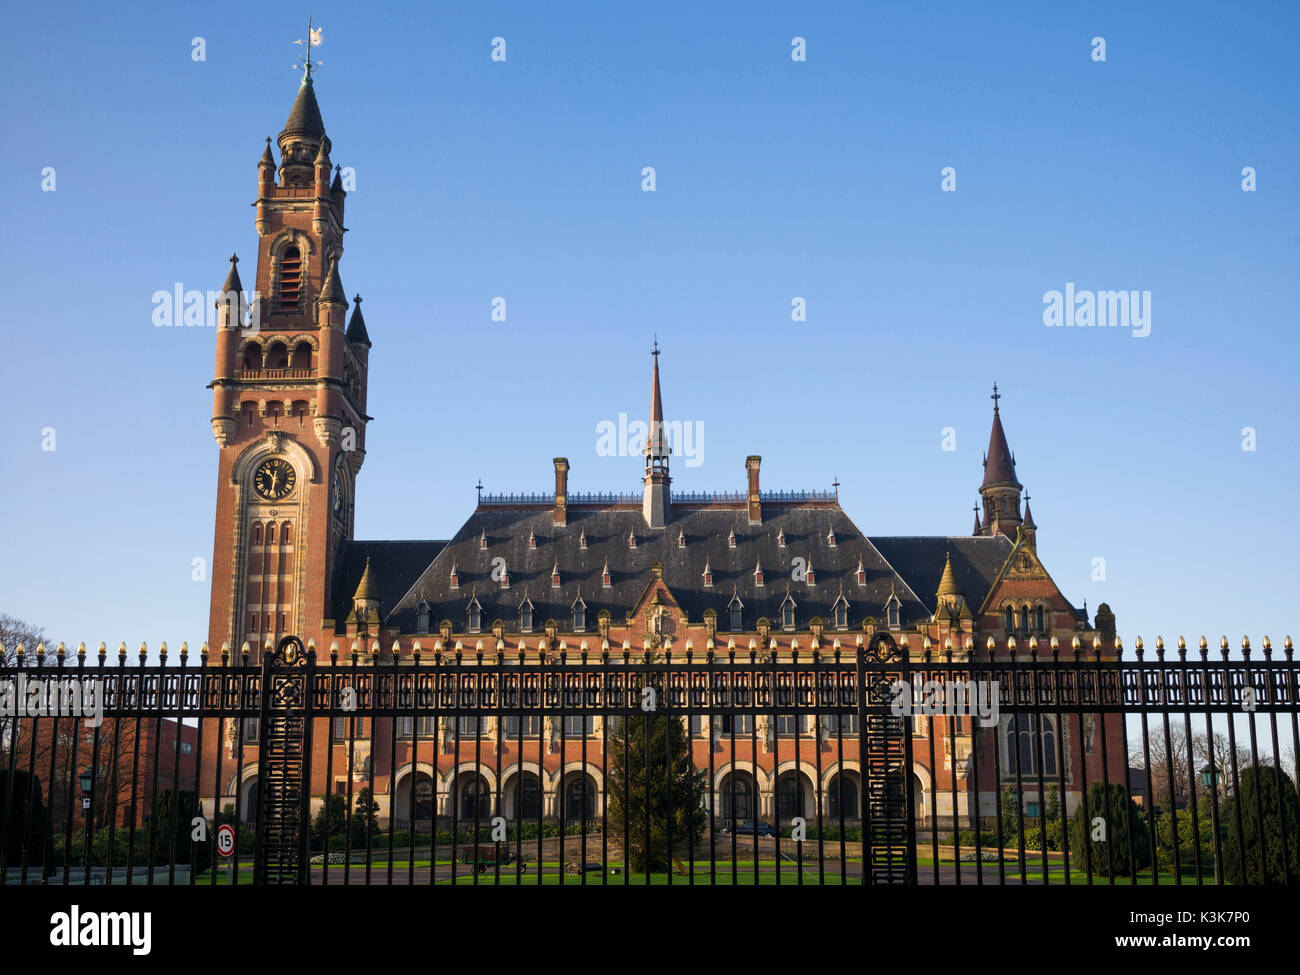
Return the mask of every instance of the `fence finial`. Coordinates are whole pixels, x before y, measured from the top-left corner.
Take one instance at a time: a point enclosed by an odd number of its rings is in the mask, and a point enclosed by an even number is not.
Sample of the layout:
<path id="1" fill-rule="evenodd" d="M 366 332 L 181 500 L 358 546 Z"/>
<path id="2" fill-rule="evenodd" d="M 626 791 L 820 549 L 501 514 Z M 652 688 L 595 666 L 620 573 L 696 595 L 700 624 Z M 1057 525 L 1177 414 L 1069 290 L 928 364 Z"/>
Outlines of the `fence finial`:
<path id="1" fill-rule="evenodd" d="M 1140 655 L 1144 649 L 1144 642 L 1140 634 L 1135 639 L 1135 644 L 1134 644 L 1136 652 Z M 1159 646 L 1159 641 L 1157 645 Z"/>
<path id="2" fill-rule="evenodd" d="M 1241 644 L 1243 651 L 1250 651 L 1250 641 L 1247 635 L 1242 636 Z"/>
<path id="3" fill-rule="evenodd" d="M 84 661 L 86 654 L 86 649 L 84 641 L 78 643 L 77 654 L 79 660 Z"/>

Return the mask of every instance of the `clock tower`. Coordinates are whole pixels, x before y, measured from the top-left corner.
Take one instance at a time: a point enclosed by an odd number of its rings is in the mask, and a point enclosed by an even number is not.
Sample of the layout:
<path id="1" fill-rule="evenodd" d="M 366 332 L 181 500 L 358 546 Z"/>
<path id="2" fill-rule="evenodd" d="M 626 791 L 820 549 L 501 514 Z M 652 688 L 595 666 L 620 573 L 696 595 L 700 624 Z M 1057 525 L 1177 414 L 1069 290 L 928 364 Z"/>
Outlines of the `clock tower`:
<path id="1" fill-rule="evenodd" d="M 294 105 L 277 140 L 280 157 L 278 168 L 269 137 L 259 163 L 255 221 L 258 243 L 254 290 L 245 293 L 234 255 L 219 301 L 212 432 L 220 448 L 209 635 L 214 655 L 228 642 L 233 655 L 247 641 L 255 661 L 265 646 L 290 633 L 307 638 L 329 629 L 331 579 L 341 544 L 353 537 L 354 482 L 364 457 L 369 340 L 357 295 L 348 320 L 349 303 L 340 279 L 345 193 L 338 170 L 331 181 L 331 144 L 323 126 L 308 58 Z"/>

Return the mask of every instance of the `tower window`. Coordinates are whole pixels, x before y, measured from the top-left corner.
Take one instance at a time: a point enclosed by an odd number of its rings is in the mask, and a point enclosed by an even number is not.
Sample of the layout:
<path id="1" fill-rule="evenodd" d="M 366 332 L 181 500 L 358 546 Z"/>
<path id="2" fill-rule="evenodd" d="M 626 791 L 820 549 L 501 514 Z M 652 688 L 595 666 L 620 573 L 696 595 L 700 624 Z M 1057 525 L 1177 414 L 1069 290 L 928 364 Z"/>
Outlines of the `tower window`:
<path id="1" fill-rule="evenodd" d="M 297 246 L 291 244 L 283 251 L 279 264 L 279 271 L 277 297 L 277 310 L 284 311 L 297 310 L 300 304 L 302 275 L 302 265 L 301 254 Z"/>
<path id="2" fill-rule="evenodd" d="M 309 342 L 299 342 L 294 348 L 290 364 L 290 368 L 302 370 L 310 370 L 312 366 L 312 348 Z"/>
<path id="3" fill-rule="evenodd" d="M 262 369 L 262 360 L 263 354 L 260 344 L 254 342 L 249 344 L 244 348 L 242 367 L 245 371 L 255 371 Z"/>
<path id="4" fill-rule="evenodd" d="M 278 369 L 282 370 L 288 368 L 288 348 L 283 342 L 275 342 L 270 347 L 268 351 L 266 364 L 268 369 Z"/>

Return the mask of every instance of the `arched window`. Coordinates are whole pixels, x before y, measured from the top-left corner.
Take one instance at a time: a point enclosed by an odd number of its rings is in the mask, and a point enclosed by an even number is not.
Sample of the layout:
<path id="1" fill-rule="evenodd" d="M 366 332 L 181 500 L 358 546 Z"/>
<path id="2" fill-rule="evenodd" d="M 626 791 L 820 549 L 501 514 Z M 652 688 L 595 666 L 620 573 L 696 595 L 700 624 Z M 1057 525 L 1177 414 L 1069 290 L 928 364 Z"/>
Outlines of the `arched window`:
<path id="1" fill-rule="evenodd" d="M 835 625 L 837 629 L 846 629 L 848 624 L 848 610 L 847 603 L 840 601 L 835 607 Z"/>
<path id="2" fill-rule="evenodd" d="M 520 628 L 523 633 L 531 632 L 533 627 L 533 607 L 530 601 L 526 600 L 520 607 Z"/>
<path id="3" fill-rule="evenodd" d="M 490 816 L 491 793 L 482 777 L 478 775 L 474 775 L 464 778 L 460 794 L 460 817 L 462 821 L 473 822 L 476 816 L 480 822 L 488 820 Z"/>
<path id="4" fill-rule="evenodd" d="M 429 777 L 421 776 L 416 783 L 414 791 L 414 811 L 415 829 L 420 830 L 428 830 L 431 825 L 434 807 L 433 785 Z"/>
<path id="5" fill-rule="evenodd" d="M 266 365 L 267 369 L 284 369 L 288 368 L 288 348 L 285 343 L 277 341 L 271 344 L 267 352 Z"/>
<path id="6" fill-rule="evenodd" d="M 1007 606 L 1004 611 L 1004 629 L 1009 633 L 1015 630 L 1015 619 L 1013 607 Z"/>
<path id="7" fill-rule="evenodd" d="M 754 791 L 751 777 L 746 773 L 736 773 L 729 776 L 723 790 L 723 819 L 730 821 L 739 821 L 752 820 L 754 816 Z"/>
<path id="8" fill-rule="evenodd" d="M 475 598 L 468 606 L 468 632 L 475 633 L 479 632 L 481 625 L 481 606 Z"/>
<path id="9" fill-rule="evenodd" d="M 262 524 L 259 522 L 253 524 L 252 533 L 252 545 L 260 545 L 262 542 Z"/>
<path id="10" fill-rule="evenodd" d="M 780 779 L 777 790 L 777 801 L 779 817 L 787 822 L 797 816 L 803 816 L 805 809 L 805 803 L 806 795 L 803 777 L 797 773 L 788 773 Z"/>
<path id="11" fill-rule="evenodd" d="M 827 813 L 829 819 L 838 820 L 843 815 L 844 819 L 858 819 L 858 792 L 856 784 L 846 776 L 837 773 L 832 779 L 828 791 Z"/>
<path id="12" fill-rule="evenodd" d="M 266 541 L 268 545 L 272 545 L 276 543 L 276 524 L 273 522 L 269 522 L 266 527 Z"/>
<path id="13" fill-rule="evenodd" d="M 565 818 L 570 821 L 590 820 L 595 818 L 595 811 L 596 789 L 589 776 L 583 775 L 574 778 L 567 783 L 565 791 Z"/>
<path id="14" fill-rule="evenodd" d="M 299 343 L 294 347 L 290 368 L 311 370 L 312 350 L 310 343 L 304 341 Z"/>
<path id="15" fill-rule="evenodd" d="M 286 521 L 281 525 L 281 543 L 286 546 L 292 544 L 292 527 L 290 522 Z"/>
<path id="16" fill-rule="evenodd" d="M 1037 776 L 1039 772 L 1038 761 L 1038 743 L 1035 738 L 1041 738 L 1042 758 L 1042 774 L 1046 777 L 1057 775 L 1057 736 L 1054 722 L 1051 717 L 1031 714 L 1019 714 L 1006 727 L 1006 752 L 1007 760 L 1003 775 L 1014 779 L 1018 762 L 1021 777 Z"/>
<path id="17" fill-rule="evenodd" d="M 1044 610 L 1042 606 L 1035 607 L 1035 626 L 1037 631 L 1041 633 L 1046 631 Z"/>
<path id="18" fill-rule="evenodd" d="M 255 371 L 262 369 L 263 353 L 260 344 L 256 342 L 252 342 L 245 346 L 243 354 L 242 367 L 244 371 Z"/>
<path id="19" fill-rule="evenodd" d="M 532 775 L 524 775 L 519 783 L 518 800 L 518 818 L 525 820 L 534 820 L 539 817 L 541 810 L 541 792 L 537 778 Z"/>
<path id="20" fill-rule="evenodd" d="M 302 275 L 302 265 L 301 254 L 297 245 L 289 245 L 282 253 L 279 263 L 279 271 L 277 295 L 277 311 L 297 310 L 300 302 Z"/>
<path id="21" fill-rule="evenodd" d="M 1027 606 L 1023 606 L 1020 611 L 1020 618 L 1021 630 L 1027 633 L 1029 630 L 1029 611 Z"/>

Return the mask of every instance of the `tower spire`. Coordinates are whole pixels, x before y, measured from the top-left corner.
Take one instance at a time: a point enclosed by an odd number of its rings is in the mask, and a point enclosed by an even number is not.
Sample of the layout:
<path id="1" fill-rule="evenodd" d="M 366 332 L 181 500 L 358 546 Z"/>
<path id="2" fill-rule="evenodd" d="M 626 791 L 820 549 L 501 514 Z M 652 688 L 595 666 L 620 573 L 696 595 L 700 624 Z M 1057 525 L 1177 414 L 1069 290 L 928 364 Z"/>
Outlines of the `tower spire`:
<path id="1" fill-rule="evenodd" d="M 984 526 L 993 534 L 1015 535 L 1017 526 L 1021 525 L 1020 496 L 1022 486 L 1017 480 L 1014 456 L 1011 451 L 1002 424 L 998 402 L 1002 397 L 995 382 L 993 389 L 994 412 L 988 447 L 984 462 L 984 476 L 980 489 L 985 511 Z"/>
<path id="2" fill-rule="evenodd" d="M 652 352 L 653 360 L 652 391 L 649 430 L 643 451 L 645 458 L 644 478 L 643 516 L 649 528 L 663 528 L 670 516 L 671 507 L 669 465 L 668 458 L 672 451 L 666 441 L 663 418 L 662 399 L 660 388 L 659 361 L 660 352 L 656 334 Z"/>

